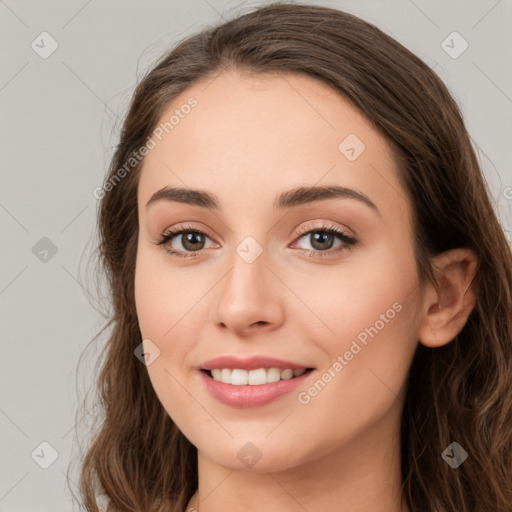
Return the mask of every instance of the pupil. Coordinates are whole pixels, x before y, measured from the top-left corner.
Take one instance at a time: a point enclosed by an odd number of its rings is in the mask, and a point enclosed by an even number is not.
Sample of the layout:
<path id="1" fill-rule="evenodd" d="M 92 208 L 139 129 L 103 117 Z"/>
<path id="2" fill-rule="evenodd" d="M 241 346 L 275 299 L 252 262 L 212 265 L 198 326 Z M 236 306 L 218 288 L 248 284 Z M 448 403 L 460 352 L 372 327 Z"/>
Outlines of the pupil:
<path id="1" fill-rule="evenodd" d="M 190 233 L 185 236 L 184 242 L 182 242 L 184 247 L 188 249 L 193 251 L 195 250 L 199 250 L 202 248 L 196 245 L 198 241 L 201 242 L 200 238 L 203 236 L 199 233 Z M 197 236 L 198 240 L 195 240 Z"/>
<path id="2" fill-rule="evenodd" d="M 332 239 L 333 235 L 329 233 L 323 232 L 318 232 L 313 235 L 314 241 L 313 246 L 315 246 L 315 244 L 319 242 L 320 245 L 319 249 L 326 249 L 330 248 L 330 242 L 332 242 Z"/>

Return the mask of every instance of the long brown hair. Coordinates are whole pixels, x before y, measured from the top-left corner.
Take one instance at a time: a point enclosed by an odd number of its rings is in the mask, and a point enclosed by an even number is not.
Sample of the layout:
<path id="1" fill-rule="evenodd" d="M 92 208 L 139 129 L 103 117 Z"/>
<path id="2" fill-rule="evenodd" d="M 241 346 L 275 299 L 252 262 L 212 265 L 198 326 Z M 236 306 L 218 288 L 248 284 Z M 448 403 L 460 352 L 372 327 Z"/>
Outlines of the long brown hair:
<path id="1" fill-rule="evenodd" d="M 108 511 L 183 511 L 197 487 L 197 450 L 176 427 L 156 396 L 144 365 L 133 355 L 142 340 L 135 309 L 134 278 L 138 234 L 137 189 L 142 160 L 120 176 L 119 170 L 147 142 L 167 105 L 192 84 L 210 79 L 227 68 L 258 73 L 303 73 L 330 85 L 361 110 L 393 147 L 400 163 L 398 173 L 413 210 L 414 252 L 422 285 L 428 279 L 436 286 L 431 261 L 432 256 L 452 248 L 471 248 L 478 257 L 478 271 L 472 285 L 478 290 L 476 305 L 463 330 L 447 345 L 434 349 L 418 344 L 409 375 L 401 431 L 403 497 L 413 512 L 510 512 L 512 508 L 512 253 L 489 199 L 490 194 L 458 106 L 441 80 L 422 60 L 373 25 L 347 13 L 324 7 L 299 4 L 273 3 L 187 38 L 159 60 L 136 88 L 104 186 L 98 212 L 99 262 L 107 280 L 113 312 L 106 327 L 112 329 L 100 358 L 102 371 L 97 378 L 97 424 L 82 463 L 79 487 L 87 512 L 98 511 L 97 499 L 102 493 L 108 500 Z M 469 453 L 468 460 L 453 470 L 440 455 L 455 440 Z"/>

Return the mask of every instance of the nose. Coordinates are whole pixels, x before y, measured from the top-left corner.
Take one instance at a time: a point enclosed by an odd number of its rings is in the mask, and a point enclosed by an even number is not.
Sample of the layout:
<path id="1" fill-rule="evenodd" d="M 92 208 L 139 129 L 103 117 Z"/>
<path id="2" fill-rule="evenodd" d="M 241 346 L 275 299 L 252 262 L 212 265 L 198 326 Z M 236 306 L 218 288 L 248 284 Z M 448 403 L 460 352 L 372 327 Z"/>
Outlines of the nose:
<path id="1" fill-rule="evenodd" d="M 265 250 L 254 261 L 250 262 L 235 252 L 230 261 L 231 267 L 217 288 L 213 303 L 211 320 L 221 329 L 229 330 L 240 337 L 246 337 L 254 333 L 270 332 L 282 326 L 284 315 L 284 294 L 286 289 L 277 277 L 274 270 L 269 268 Z"/>

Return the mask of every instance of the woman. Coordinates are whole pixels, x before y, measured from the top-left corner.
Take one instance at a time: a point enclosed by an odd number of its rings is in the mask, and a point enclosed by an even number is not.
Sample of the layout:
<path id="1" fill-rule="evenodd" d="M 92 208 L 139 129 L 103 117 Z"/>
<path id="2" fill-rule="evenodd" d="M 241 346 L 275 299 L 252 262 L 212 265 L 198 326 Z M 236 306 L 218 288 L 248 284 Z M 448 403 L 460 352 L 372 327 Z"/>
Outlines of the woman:
<path id="1" fill-rule="evenodd" d="M 512 329 L 512 266 L 510 249 L 489 199 L 489 194 L 459 109 L 441 80 L 421 60 L 376 27 L 352 15 L 325 7 L 273 3 L 184 40 L 158 63 L 136 89 L 103 190 L 99 218 L 101 262 L 107 274 L 114 310 L 98 390 L 104 415 L 83 461 L 81 489 L 86 510 L 96 512 L 98 495 L 104 495 L 111 511 L 343 510 L 388 511 L 512 511 L 511 427 Z"/>

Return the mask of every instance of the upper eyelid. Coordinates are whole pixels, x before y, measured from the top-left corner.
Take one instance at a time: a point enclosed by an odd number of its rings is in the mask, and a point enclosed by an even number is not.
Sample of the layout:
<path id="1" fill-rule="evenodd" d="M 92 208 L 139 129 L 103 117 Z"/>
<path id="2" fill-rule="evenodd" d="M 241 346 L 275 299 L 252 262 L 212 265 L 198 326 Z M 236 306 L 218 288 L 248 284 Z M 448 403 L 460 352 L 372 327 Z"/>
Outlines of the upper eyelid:
<path id="1" fill-rule="evenodd" d="M 325 220 L 319 220 L 317 221 L 305 221 L 306 224 L 303 223 L 298 227 L 294 229 L 297 235 L 301 235 L 310 231 L 333 228 L 344 232 L 348 235 L 352 234 L 352 230 L 338 226 L 334 222 Z M 160 232 L 164 235 L 168 233 L 193 232 L 201 232 L 209 236 L 209 229 L 201 227 L 190 226 L 185 223 L 184 225 L 179 224 L 176 226 L 166 228 Z M 306 222 L 316 222 L 322 225 L 310 225 Z"/>
<path id="2" fill-rule="evenodd" d="M 302 227 L 295 229 L 294 239 L 293 242 L 304 237 L 313 232 L 332 229 L 341 233 L 334 235 L 339 237 L 343 233 L 346 237 L 355 239 L 356 235 L 352 234 L 352 230 L 341 227 L 330 221 L 322 220 L 317 221 L 308 221 L 311 222 L 317 222 L 322 224 L 320 225 L 302 225 Z M 184 225 L 179 225 L 176 227 L 168 228 L 164 230 L 161 236 L 163 238 L 170 236 L 170 241 L 188 232 L 199 232 L 207 236 L 214 244 L 219 245 L 215 242 L 215 238 L 210 235 L 206 228 L 190 226 L 185 223 Z"/>

